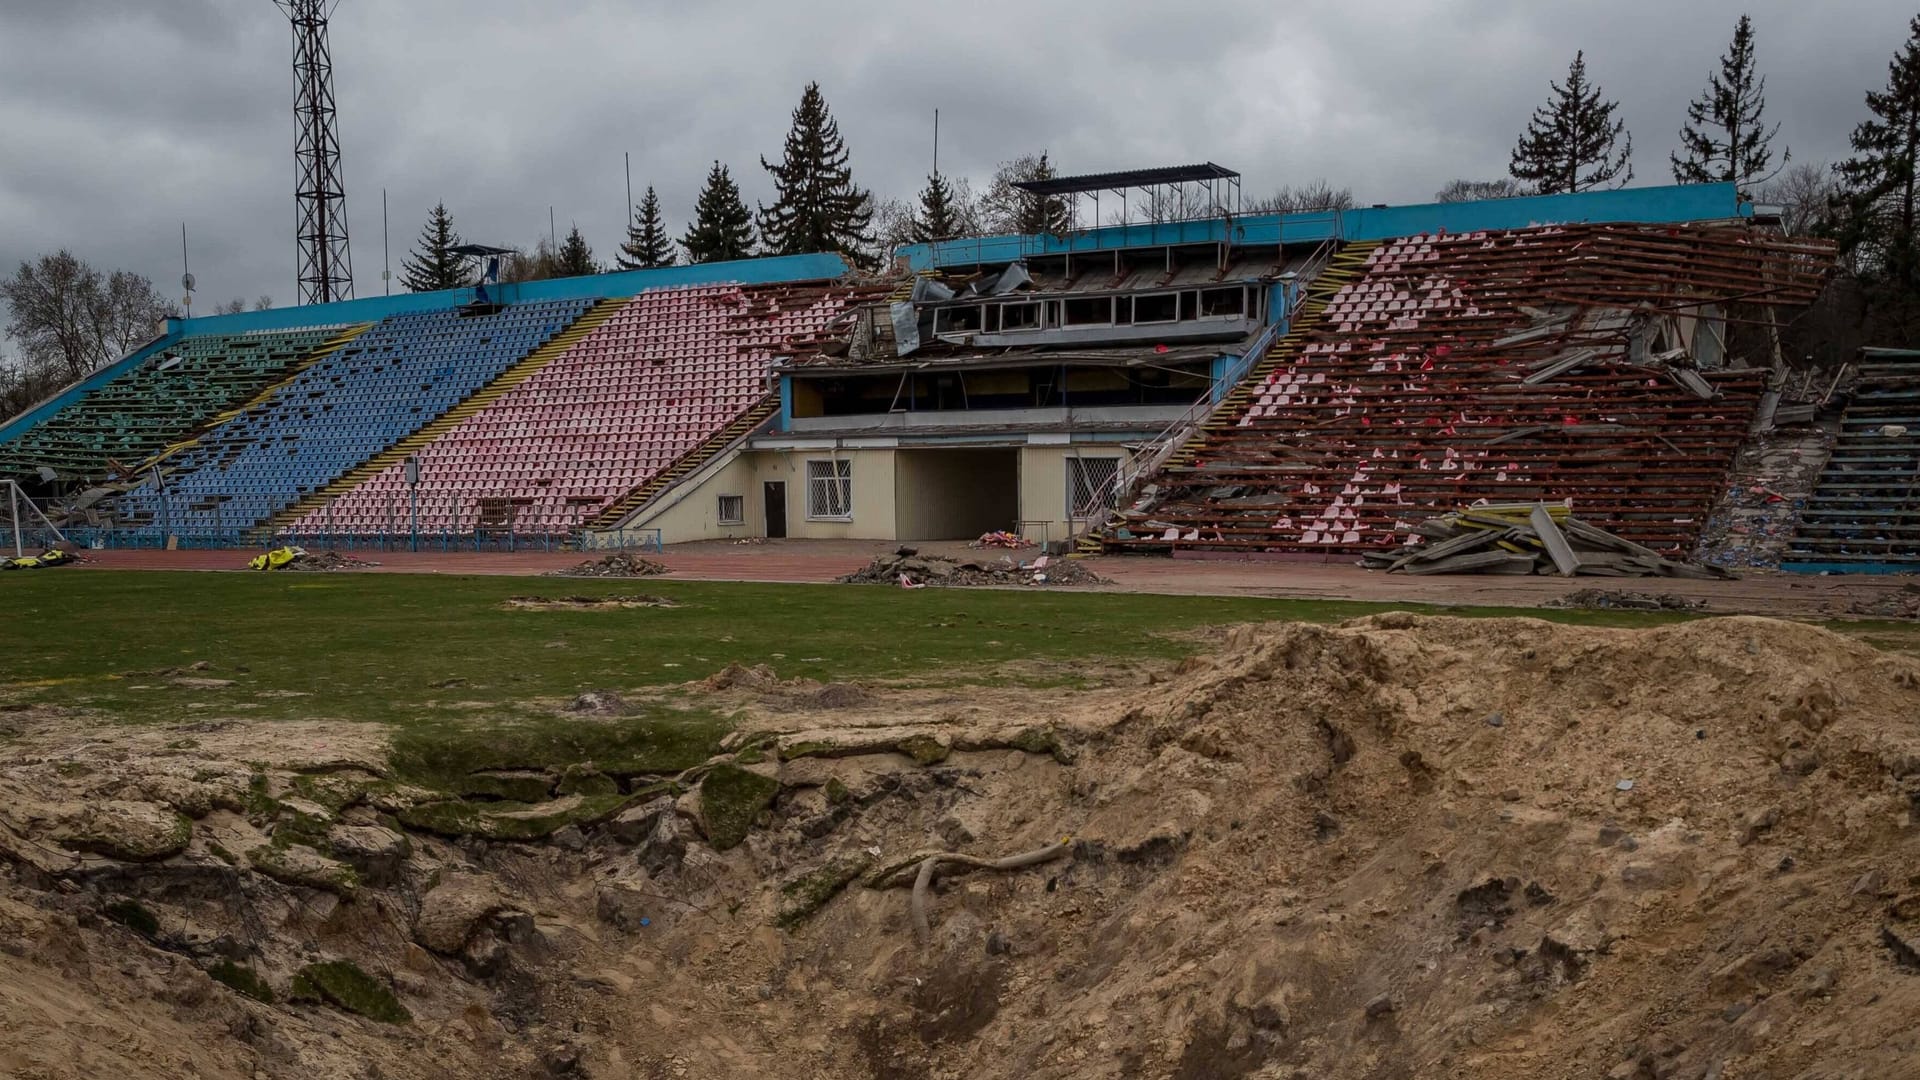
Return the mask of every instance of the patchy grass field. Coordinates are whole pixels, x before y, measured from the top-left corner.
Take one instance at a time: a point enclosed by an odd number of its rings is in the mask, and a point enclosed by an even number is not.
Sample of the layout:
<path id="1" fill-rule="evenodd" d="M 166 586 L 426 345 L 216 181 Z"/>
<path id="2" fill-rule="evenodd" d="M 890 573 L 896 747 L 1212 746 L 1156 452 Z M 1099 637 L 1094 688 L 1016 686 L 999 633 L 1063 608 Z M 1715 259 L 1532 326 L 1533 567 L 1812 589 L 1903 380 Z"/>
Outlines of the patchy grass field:
<path id="1" fill-rule="evenodd" d="M 738 719 L 711 695 L 678 690 L 733 663 L 770 666 L 780 677 L 926 688 L 1099 686 L 1143 662 L 1164 662 L 1204 650 L 1223 626 L 1254 621 L 1339 621 L 1396 605 L 1140 594 L 615 580 L 350 574 L 281 576 L 158 572 L 61 571 L 8 576 L 0 590 L 0 740 L 8 737 L 8 710 L 71 709 L 95 721 L 183 726 L 184 747 L 203 721 L 351 721 L 387 724 L 390 776 L 460 797 L 540 801 L 549 784 L 495 775 L 500 770 L 539 770 L 558 778 L 577 768 L 626 779 L 673 776 L 712 757 Z M 1648 626 L 1693 618 L 1689 614 L 1446 608 L 1429 610 L 1466 616 L 1523 615 L 1595 625 Z M 1835 623 L 1885 648 L 1912 642 L 1911 629 L 1895 623 Z M 631 697 L 608 715 L 580 715 L 561 706 L 588 689 Z M 646 597 L 645 605 L 527 604 L 526 599 L 587 600 Z M 610 800 L 612 792 L 582 787 L 579 794 Z"/>
<path id="2" fill-rule="evenodd" d="M 659 686 L 702 678 L 733 662 L 770 665 L 782 676 L 931 685 L 1075 685 L 1116 664 L 1175 658 L 1204 648 L 1207 628 L 1260 620 L 1337 621 L 1395 605 L 1134 594 L 679 582 L 659 579 L 619 580 L 350 574 L 269 576 L 154 572 L 56 571 L 13 575 L 0 581 L 0 703 L 76 707 L 131 722 L 179 723 L 215 715 L 362 720 L 429 729 L 466 715 L 506 718 L 550 715 L 551 703 L 587 689 Z M 1631 626 L 1677 621 L 1690 615 L 1494 609 L 1441 609 L 1462 616 L 1528 614 L 1561 622 Z M 507 603 L 513 597 L 600 597 L 638 594 L 661 596 L 675 606 L 529 609 Z M 1896 623 L 1835 623 L 1883 645 L 1905 633 Z"/>

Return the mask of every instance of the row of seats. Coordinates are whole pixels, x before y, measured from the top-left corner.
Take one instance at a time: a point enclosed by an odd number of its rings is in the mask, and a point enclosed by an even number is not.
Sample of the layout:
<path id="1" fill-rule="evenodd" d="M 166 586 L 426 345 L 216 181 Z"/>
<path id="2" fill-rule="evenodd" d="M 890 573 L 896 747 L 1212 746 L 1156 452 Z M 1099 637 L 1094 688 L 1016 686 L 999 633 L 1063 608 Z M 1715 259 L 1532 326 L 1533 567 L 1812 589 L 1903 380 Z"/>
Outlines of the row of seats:
<path id="1" fill-rule="evenodd" d="M 517 305 L 492 314 L 469 314 L 458 309 L 390 317 L 333 354 L 309 366 L 272 396 L 203 435 L 196 444 L 169 459 L 163 488 L 150 480 L 121 498 L 121 515 L 129 524 L 157 524 L 183 530 L 251 527 L 327 483 L 446 412 L 577 319 L 590 303 L 581 299 Z"/>
<path id="2" fill-rule="evenodd" d="M 1363 276 L 1337 289 L 1298 350 L 1259 369 L 1241 412 L 1209 429 L 1192 455 L 1189 475 L 1168 478 L 1173 497 L 1137 516 L 1134 543 L 1326 553 L 1389 548 L 1407 543 L 1419 519 L 1474 501 L 1572 500 L 1583 518 L 1669 552 L 1690 546 L 1750 423 L 1764 380 L 1754 372 L 1712 375 L 1717 398 L 1706 402 L 1668 380 L 1624 367 L 1626 341 L 1585 330 L 1595 309 L 1577 313 L 1569 330 L 1516 347 L 1499 344 L 1563 297 L 1569 283 L 1550 269 L 1579 249 L 1558 228 L 1403 239 L 1370 252 Z M 1539 386 L 1522 382 L 1534 364 L 1572 346 L 1562 341 L 1596 349 L 1585 365 Z"/>
<path id="3" fill-rule="evenodd" d="M 1862 363 L 1831 452 L 1811 496 L 1807 498 L 1783 563 L 1834 566 L 1920 568 L 1920 481 L 1920 364 L 1897 358 Z"/>
<path id="4" fill-rule="evenodd" d="M 765 396 L 772 360 L 797 333 L 822 331 L 846 306 L 851 290 L 714 285 L 656 290 L 640 294 L 558 357 L 420 451 L 419 527 L 429 533 L 505 527 L 522 532 L 564 532 L 589 520 L 715 434 Z M 409 495 L 402 465 L 376 474 L 290 526 L 292 532 L 385 533 L 394 527 L 394 508 L 407 506 Z"/>
<path id="5" fill-rule="evenodd" d="M 315 327 L 295 330 L 188 338 L 159 350 L 136 365 L 86 393 L 16 439 L 0 446 L 0 477 L 32 477 L 44 466 L 69 479 L 96 480 L 107 478 L 115 463 L 130 469 L 186 437 L 213 418 L 252 399 L 342 331 L 339 327 Z"/>

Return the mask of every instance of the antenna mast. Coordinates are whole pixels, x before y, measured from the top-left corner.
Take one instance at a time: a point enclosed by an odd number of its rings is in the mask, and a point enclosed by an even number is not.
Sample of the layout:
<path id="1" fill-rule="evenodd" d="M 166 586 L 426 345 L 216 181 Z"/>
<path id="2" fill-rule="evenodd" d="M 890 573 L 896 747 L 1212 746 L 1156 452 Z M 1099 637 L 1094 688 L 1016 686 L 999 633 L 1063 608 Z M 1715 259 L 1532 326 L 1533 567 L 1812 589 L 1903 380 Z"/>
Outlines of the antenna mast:
<path id="1" fill-rule="evenodd" d="M 292 25 L 296 129 L 297 280 L 301 303 L 312 304 L 352 298 L 354 294 L 340 158 L 340 150 L 327 23 L 339 0 L 274 0 Z"/>

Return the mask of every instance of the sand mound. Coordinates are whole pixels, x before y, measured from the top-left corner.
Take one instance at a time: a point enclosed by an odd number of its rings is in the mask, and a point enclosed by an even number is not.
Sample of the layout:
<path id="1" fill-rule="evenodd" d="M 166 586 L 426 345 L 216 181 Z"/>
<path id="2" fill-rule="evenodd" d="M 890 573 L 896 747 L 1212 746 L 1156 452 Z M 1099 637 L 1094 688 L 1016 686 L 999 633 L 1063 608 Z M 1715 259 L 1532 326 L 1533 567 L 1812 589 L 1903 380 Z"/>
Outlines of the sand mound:
<path id="1" fill-rule="evenodd" d="M 326 799 L 347 781 L 274 782 L 278 818 L 261 817 L 246 757 L 157 750 L 163 735 L 113 747 L 69 720 L 30 727 L 0 749 L 0 862 L 0 923 L 26 950 L 0 950 L 0 1004 L 22 1020 L 0 1035 L 0 1067 L 41 1075 L 357 1075 L 371 1061 L 387 1076 L 662 1075 L 1005 1078 L 1575 1078 L 1896 1077 L 1910 1072 L 1912 1019 L 1920 1009 L 1920 664 L 1808 626 L 1744 617 L 1633 631 L 1391 614 L 1335 626 L 1271 625 L 1222 631 L 1206 654 L 1125 691 L 1039 691 L 978 718 L 948 707 L 911 717 L 873 688 L 877 709 L 809 713 L 805 728 L 760 731 L 672 787 L 593 796 L 613 808 L 527 844 L 390 835 L 392 791 L 364 777 L 367 805 Z M 197 973 L 238 954 L 282 990 L 313 946 L 355 959 L 413 1018 L 391 1027 L 322 1004 L 246 1002 Z M 1041 865 L 943 874 L 927 896 L 931 941 L 917 944 L 904 885 L 931 851 L 998 859 L 1065 841 L 1071 852 Z M 167 817 L 142 816 L 145 861 L 112 861 L 90 801 L 165 803 L 193 822 L 186 854 L 162 857 L 178 839 Z M 330 855 L 364 869 L 357 891 L 320 891 L 335 863 L 292 860 L 248 829 L 288 830 L 296 854 L 317 814 L 337 813 Z M 395 938 L 392 917 L 437 896 L 454 933 Z M 78 1055 L 104 1027 L 165 1053 L 142 1062 Z M 734 666 L 706 681 L 712 691 L 789 692 L 772 671 Z M 131 895 L 159 929 L 133 930 L 112 905 Z M 260 871 L 231 870 L 207 845 L 216 837 Z M 473 904 L 446 899 L 446 881 L 472 882 Z M 251 746 L 243 725 L 214 737 Z"/>

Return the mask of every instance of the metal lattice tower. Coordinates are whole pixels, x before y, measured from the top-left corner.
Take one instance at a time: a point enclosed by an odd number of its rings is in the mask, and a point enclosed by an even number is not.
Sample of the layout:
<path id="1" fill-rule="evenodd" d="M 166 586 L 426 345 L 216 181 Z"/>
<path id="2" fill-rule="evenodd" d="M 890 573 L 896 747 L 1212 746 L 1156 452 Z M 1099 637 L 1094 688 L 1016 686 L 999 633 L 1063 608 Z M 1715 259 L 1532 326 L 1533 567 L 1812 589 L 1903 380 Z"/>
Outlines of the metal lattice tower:
<path id="1" fill-rule="evenodd" d="M 296 125 L 297 276 L 301 303 L 321 303 L 354 297 L 337 123 L 327 22 L 339 0 L 275 0 L 276 5 L 289 17 L 292 27 Z"/>

